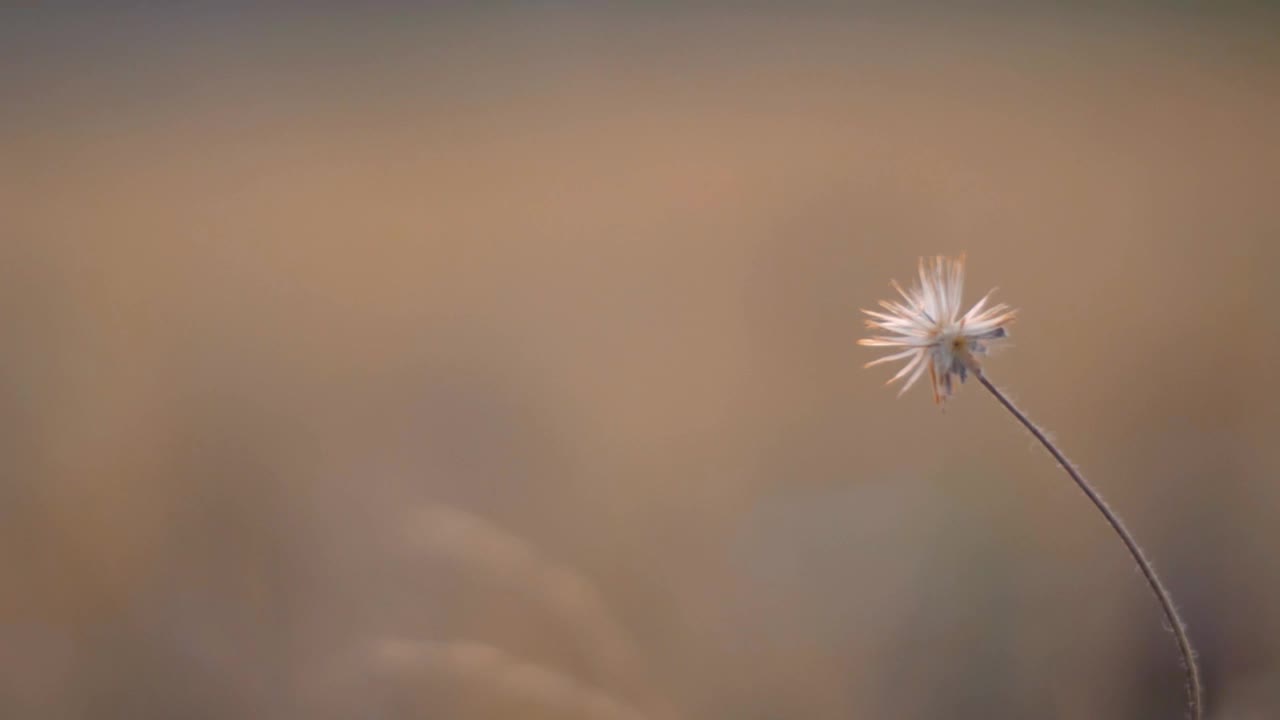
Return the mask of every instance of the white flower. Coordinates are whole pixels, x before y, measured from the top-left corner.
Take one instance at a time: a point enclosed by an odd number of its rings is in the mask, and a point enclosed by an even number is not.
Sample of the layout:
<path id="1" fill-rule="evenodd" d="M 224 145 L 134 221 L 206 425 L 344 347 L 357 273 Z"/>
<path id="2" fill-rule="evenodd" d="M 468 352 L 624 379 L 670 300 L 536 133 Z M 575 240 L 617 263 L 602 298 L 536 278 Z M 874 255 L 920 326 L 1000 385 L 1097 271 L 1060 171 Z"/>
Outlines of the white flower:
<path id="1" fill-rule="evenodd" d="M 1017 311 L 1002 303 L 984 309 L 994 289 L 964 314 L 960 314 L 963 284 L 964 256 L 955 259 L 940 257 L 919 260 L 919 285 L 906 292 L 895 280 L 891 283 L 905 301 L 885 300 L 878 303 L 886 312 L 863 310 L 870 318 L 866 326 L 884 333 L 857 341 L 860 345 L 903 349 L 868 363 L 867 367 L 906 358 L 906 363 L 888 382 L 908 377 L 899 395 L 912 386 L 927 369 L 932 383 L 935 403 L 941 404 L 952 392 L 952 374 L 959 375 L 963 383 L 969 370 L 978 370 L 977 356 L 986 353 L 986 342 L 1007 336 L 1006 327 L 1013 320 Z"/>

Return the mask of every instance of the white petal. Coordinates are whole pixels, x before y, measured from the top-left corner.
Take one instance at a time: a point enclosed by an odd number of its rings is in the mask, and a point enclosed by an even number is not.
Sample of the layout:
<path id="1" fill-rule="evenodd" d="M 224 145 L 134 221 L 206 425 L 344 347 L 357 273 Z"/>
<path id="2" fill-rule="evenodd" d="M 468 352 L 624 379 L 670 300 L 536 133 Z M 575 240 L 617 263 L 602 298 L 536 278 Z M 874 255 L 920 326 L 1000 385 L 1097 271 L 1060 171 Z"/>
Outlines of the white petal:
<path id="1" fill-rule="evenodd" d="M 953 321 L 959 313 L 962 301 L 963 289 L 964 265 L 964 256 L 951 261 L 951 288 L 950 317 Z"/>
<path id="2" fill-rule="evenodd" d="M 925 369 L 929 366 L 929 362 L 921 362 L 918 366 L 915 371 L 899 391 L 898 395 L 900 396 L 905 393 L 908 389 L 914 385 L 923 373 Z M 923 352 L 920 356 L 922 360 L 925 356 Z"/>
<path id="3" fill-rule="evenodd" d="M 927 354 L 924 350 L 918 350 L 916 356 L 907 363 L 891 378 L 885 384 L 891 384 L 909 373 L 918 365 L 923 366 L 921 362 L 926 358 Z"/>
<path id="4" fill-rule="evenodd" d="M 910 293 L 902 288 L 902 286 L 895 280 L 891 281 L 891 285 L 906 301 L 909 306 L 919 306 L 919 299 L 912 293 Z"/>
<path id="5" fill-rule="evenodd" d="M 905 347 L 912 344 L 904 339 L 892 338 L 881 336 L 873 336 L 873 337 L 858 339 L 857 344 L 870 347 Z"/>
<path id="6" fill-rule="evenodd" d="M 982 309 L 997 289 L 998 288 L 992 288 L 989 292 L 974 305 L 964 316 L 966 320 L 972 320 L 980 313 Z"/>
<path id="7" fill-rule="evenodd" d="M 878 358 L 865 364 L 864 369 L 903 358 L 913 354 L 918 354 L 922 352 L 921 349 L 912 347 L 901 352 Z"/>

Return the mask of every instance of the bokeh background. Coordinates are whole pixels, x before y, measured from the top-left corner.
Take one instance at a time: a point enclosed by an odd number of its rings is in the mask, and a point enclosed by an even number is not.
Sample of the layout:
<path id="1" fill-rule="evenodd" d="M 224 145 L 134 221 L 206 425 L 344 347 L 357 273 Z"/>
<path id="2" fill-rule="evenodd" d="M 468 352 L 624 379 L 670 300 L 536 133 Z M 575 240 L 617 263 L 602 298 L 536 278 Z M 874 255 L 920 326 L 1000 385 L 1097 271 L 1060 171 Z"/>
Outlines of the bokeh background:
<path id="1" fill-rule="evenodd" d="M 0 715 L 13 718 L 1014 718 L 1180 718 L 1183 699 L 1174 643 L 1132 562 L 1084 497 L 981 388 L 966 387 L 942 413 L 919 388 L 898 400 L 864 347 L 859 312 L 911 276 L 918 255 L 968 251 L 970 302 L 991 286 L 1022 311 L 1011 344 L 987 368 L 1059 441 L 1130 523 L 1178 598 L 1203 662 L 1213 719 L 1280 717 L 1280 449 L 1277 445 L 1280 282 L 1280 16 L 1266 8 L 1080 10 L 758 7 L 550 3 L 414 9 L 399 5 L 298 9 L 139 3 L 114 8 L 4 9 L 0 19 Z"/>

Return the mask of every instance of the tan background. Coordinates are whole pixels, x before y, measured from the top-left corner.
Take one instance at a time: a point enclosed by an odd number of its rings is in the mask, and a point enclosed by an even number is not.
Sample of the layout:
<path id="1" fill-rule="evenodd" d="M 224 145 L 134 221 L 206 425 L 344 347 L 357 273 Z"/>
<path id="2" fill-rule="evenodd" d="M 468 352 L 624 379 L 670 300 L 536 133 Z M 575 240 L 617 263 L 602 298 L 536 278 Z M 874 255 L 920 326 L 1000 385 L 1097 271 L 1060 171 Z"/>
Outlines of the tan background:
<path id="1" fill-rule="evenodd" d="M 885 367 L 864 371 L 859 313 L 910 275 L 919 254 L 969 252 L 969 301 L 994 284 L 1021 311 L 1012 346 L 989 362 L 989 373 L 1042 421 L 1134 527 L 1179 600 L 1201 654 L 1215 719 L 1280 715 L 1280 501 L 1277 391 L 1280 210 L 1280 22 L 1266 15 L 865 12 L 600 11 L 572 4 L 521 10 L 337 13 L 154 11 L 5 15 L 0 91 L 0 710 L 6 718 L 430 717 L 435 718 L 1178 718 L 1181 695 L 1174 645 L 1131 562 L 1086 501 L 980 389 L 966 386 L 943 415 L 920 389 L 896 400 Z"/>

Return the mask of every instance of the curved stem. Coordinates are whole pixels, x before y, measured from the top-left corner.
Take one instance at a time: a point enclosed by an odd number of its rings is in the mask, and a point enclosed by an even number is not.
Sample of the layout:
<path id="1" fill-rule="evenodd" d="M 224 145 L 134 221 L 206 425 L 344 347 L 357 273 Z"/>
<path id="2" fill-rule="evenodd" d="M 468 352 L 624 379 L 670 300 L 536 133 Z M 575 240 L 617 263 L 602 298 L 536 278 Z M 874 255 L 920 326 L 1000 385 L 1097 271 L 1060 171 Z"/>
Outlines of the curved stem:
<path id="1" fill-rule="evenodd" d="M 1132 535 L 1117 515 L 1046 435 L 974 366 L 973 372 L 984 387 L 1029 431 L 1033 434 L 1068 474 L 1104 517 L 1123 542 L 1138 566 L 1159 603 L 1176 639 L 1184 666 L 1190 714 L 1194 720 L 1201 720 L 1203 711 L 1202 700 L 1202 689 L 1199 672 L 1185 627 L 1164 584 L 1159 580 L 1151 563 L 1145 556 Z"/>

